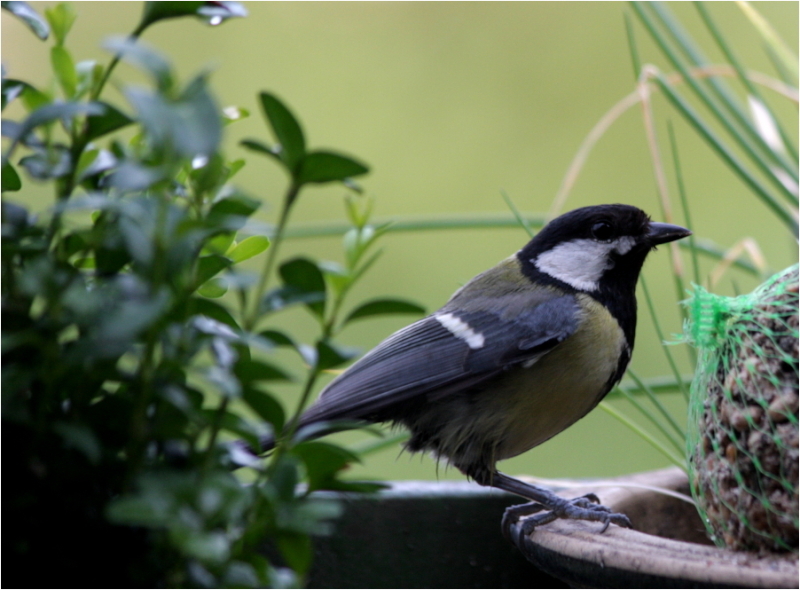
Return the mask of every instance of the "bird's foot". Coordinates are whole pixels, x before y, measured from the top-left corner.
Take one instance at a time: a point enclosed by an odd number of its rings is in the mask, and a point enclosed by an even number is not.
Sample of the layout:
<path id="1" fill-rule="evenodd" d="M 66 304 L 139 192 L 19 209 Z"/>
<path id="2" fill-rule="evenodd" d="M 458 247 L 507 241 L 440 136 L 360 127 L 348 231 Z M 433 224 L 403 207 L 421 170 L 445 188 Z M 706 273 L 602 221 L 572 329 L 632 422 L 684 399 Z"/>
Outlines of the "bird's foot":
<path id="1" fill-rule="evenodd" d="M 600 533 L 604 532 L 612 523 L 625 528 L 632 528 L 632 524 L 626 515 L 614 512 L 599 503 L 599 498 L 594 494 L 590 493 L 580 497 L 569 500 L 561 499 L 553 506 L 549 506 L 536 502 L 512 506 L 506 509 L 502 521 L 502 530 L 507 539 L 511 540 L 511 525 L 519 521 L 519 543 L 526 536 L 530 535 L 536 527 L 550 523 L 559 518 L 575 520 L 584 520 L 604 523 Z M 528 517 L 521 521 L 521 517 Z"/>

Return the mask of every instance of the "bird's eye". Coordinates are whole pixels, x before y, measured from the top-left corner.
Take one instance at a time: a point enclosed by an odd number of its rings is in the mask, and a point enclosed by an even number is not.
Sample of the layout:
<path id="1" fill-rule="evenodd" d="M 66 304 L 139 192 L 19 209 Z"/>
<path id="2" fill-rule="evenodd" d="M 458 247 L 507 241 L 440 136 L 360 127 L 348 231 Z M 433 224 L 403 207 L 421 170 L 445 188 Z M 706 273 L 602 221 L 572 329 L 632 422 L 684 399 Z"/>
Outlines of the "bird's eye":
<path id="1" fill-rule="evenodd" d="M 603 221 L 594 224 L 591 229 L 591 233 L 593 238 L 599 241 L 608 241 L 612 239 L 614 234 L 612 225 L 610 223 Z"/>

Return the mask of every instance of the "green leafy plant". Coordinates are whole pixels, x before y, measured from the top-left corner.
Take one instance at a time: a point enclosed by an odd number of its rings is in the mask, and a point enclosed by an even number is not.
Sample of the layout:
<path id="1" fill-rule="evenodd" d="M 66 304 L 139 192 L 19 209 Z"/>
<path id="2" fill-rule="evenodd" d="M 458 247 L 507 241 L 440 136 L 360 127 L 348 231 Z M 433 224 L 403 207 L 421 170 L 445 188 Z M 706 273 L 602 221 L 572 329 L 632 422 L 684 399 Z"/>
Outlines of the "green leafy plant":
<path id="1" fill-rule="evenodd" d="M 421 313 L 418 305 L 392 298 L 367 301 L 345 311 L 346 295 L 375 261 L 374 245 L 387 228 L 370 224 L 368 198 L 353 195 L 346 200 L 350 227 L 344 238 L 344 263 L 319 262 L 303 257 L 280 261 L 278 255 L 292 207 L 309 184 L 351 181 L 369 171 L 363 163 L 334 151 L 307 150 L 302 128 L 288 107 L 272 93 L 260 93 L 260 103 L 276 144 L 247 140 L 244 147 L 274 159 L 290 176 L 277 227 L 267 235 L 249 220 L 262 204 L 230 183 L 245 161 L 226 157 L 220 146 L 226 124 L 248 116 L 242 109 L 219 109 L 206 74 L 182 83 L 166 57 L 138 40 L 145 30 L 166 18 L 197 17 L 213 25 L 246 12 L 236 2 L 145 2 L 143 16 L 131 35 L 106 41 L 110 63 L 74 62 L 66 43 L 76 15 L 67 3 L 47 9 L 44 20 L 24 2 L 4 2 L 2 7 L 23 20 L 42 39 L 52 36 L 51 64 L 59 95 L 3 74 L 2 107 L 19 100 L 27 113 L 21 121 L 3 120 L 2 281 L 3 428 L 16 451 L 5 467 L 16 483 L 3 504 L 10 514 L 26 514 L 8 528 L 4 556 L 28 585 L 150 585 L 218 587 L 294 586 L 300 584 L 311 563 L 311 535 L 326 532 L 341 508 L 335 502 L 310 495 L 320 489 L 371 491 L 379 484 L 342 479 L 342 471 L 359 457 L 338 445 L 308 440 L 313 433 L 295 430 L 296 421 L 321 373 L 347 362 L 353 354 L 335 343 L 336 336 L 354 320 L 391 313 Z M 267 389 L 270 383 L 295 379 L 269 355 L 281 345 L 296 349 L 308 366 L 294 410 L 288 412 Z M 265 325 L 275 313 L 302 305 L 318 323 L 319 335 L 311 345 Z M 131 63 L 149 76 L 149 88 L 124 87 L 125 105 L 103 102 L 103 90 L 120 60 Z M 53 187 L 54 203 L 48 210 L 31 212 L 25 205 L 26 176 Z M 277 449 L 264 461 L 255 457 L 261 438 L 272 435 L 278 439 Z M 263 271 L 253 274 L 242 263 L 263 256 Z"/>

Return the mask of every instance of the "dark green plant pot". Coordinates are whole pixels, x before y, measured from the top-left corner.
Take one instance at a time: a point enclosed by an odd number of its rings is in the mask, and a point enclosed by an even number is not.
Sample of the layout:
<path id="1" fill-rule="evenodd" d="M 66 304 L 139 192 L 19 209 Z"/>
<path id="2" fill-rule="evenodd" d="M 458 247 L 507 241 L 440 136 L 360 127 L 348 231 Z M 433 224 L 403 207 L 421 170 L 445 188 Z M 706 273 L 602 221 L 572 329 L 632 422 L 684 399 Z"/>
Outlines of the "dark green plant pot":
<path id="1" fill-rule="evenodd" d="M 500 524 L 505 507 L 519 503 L 518 497 L 467 482 L 408 482 L 393 482 L 391 488 L 371 496 L 335 495 L 343 500 L 345 510 L 332 536 L 315 538 L 315 557 L 307 585 L 316 588 L 566 588 L 564 583 L 539 570 L 525 559 L 514 546 L 503 537 Z"/>

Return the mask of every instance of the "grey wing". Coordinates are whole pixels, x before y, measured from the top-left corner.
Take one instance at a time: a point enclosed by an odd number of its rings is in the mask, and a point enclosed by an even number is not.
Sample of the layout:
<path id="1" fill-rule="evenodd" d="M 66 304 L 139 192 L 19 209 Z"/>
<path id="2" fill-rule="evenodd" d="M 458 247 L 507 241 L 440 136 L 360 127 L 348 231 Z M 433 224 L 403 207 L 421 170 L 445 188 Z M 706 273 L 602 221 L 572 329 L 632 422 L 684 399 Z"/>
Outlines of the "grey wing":
<path id="1" fill-rule="evenodd" d="M 448 312 L 448 307 L 393 334 L 328 385 L 315 405 L 304 414 L 301 424 L 334 419 L 363 419 L 390 414 L 393 406 L 418 396 L 434 399 L 472 386 L 518 364 L 532 364 L 576 331 L 579 320 L 579 307 L 573 295 L 564 295 L 549 299 L 511 318 L 504 318 L 490 311 Z"/>

